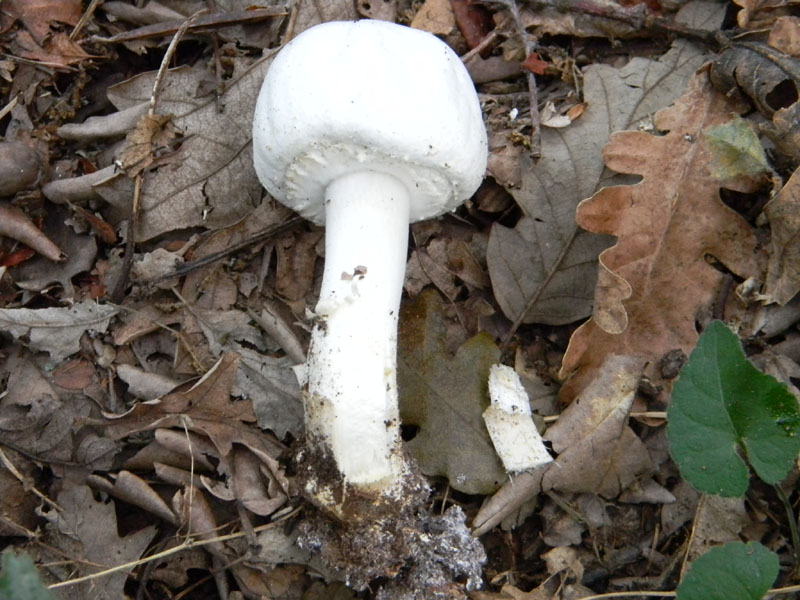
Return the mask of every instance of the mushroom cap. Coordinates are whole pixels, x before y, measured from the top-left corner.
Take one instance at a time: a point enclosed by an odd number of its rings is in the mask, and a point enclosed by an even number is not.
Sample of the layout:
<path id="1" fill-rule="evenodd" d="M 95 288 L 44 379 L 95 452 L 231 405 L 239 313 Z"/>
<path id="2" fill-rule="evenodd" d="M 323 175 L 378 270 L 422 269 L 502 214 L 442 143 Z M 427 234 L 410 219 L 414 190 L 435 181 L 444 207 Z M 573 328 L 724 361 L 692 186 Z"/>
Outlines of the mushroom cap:
<path id="1" fill-rule="evenodd" d="M 382 21 L 363 20 L 355 22 L 327 22 L 304 31 L 281 50 L 269 68 L 257 102 L 253 127 L 254 165 L 261 183 L 275 198 L 319 225 L 325 222 L 324 197 L 326 187 L 338 177 L 358 171 L 382 172 L 397 177 L 409 190 L 411 222 L 432 217 L 456 208 L 476 190 L 485 174 L 488 144 L 480 106 L 472 81 L 458 56 L 443 42 L 429 33 Z"/>

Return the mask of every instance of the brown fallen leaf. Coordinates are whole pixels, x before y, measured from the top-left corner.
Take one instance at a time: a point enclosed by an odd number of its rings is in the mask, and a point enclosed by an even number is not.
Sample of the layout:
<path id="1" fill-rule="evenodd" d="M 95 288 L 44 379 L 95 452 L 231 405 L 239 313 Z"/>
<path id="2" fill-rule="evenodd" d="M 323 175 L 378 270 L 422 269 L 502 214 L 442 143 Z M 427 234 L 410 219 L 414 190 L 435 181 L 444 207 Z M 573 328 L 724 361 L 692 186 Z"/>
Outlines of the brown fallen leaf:
<path id="1" fill-rule="evenodd" d="M 0 196 L 11 196 L 35 184 L 39 179 L 41 171 L 41 157 L 38 152 L 26 144 L 21 142 L 8 141 L 0 143 Z"/>
<path id="2" fill-rule="evenodd" d="M 36 510 L 40 503 L 39 498 L 31 492 L 30 486 L 36 474 L 34 464 L 8 448 L 2 448 L 0 452 L 0 501 L 0 536 L 24 536 L 36 529 L 38 520 Z"/>
<path id="3" fill-rule="evenodd" d="M 743 527 L 751 523 L 747 512 L 743 498 L 726 498 L 714 495 L 701 495 L 694 518 L 687 554 L 687 562 L 691 562 L 699 556 L 707 552 L 710 548 L 726 542 L 740 541 L 739 535 Z"/>
<path id="4" fill-rule="evenodd" d="M 656 113 L 655 126 L 668 134 L 659 136 L 630 131 L 615 134 L 603 153 L 608 167 L 622 173 L 642 174 L 645 179 L 636 185 L 605 188 L 578 206 L 578 223 L 588 230 L 617 236 L 617 243 L 601 254 L 600 283 L 596 291 L 594 316 L 573 334 L 562 364 L 561 377 L 567 380 L 561 391 L 561 400 L 569 402 L 599 373 L 606 356 L 613 354 L 635 357 L 643 368 L 647 363 L 654 364 L 668 352 L 680 348 L 687 356 L 696 343 L 695 319 L 714 299 L 724 276 L 705 260 L 709 254 L 742 278 L 762 276 L 763 253 L 752 230 L 743 218 L 721 202 L 719 192 L 721 187 L 752 192 L 755 186 L 748 180 L 720 181 L 713 178 L 709 168 L 712 156 L 702 131 L 728 121 L 740 105 L 712 89 L 706 71 L 700 71 L 674 106 Z M 654 370 L 651 380 L 657 384 L 664 381 Z M 608 321 L 615 327 L 603 326 Z"/>
<path id="5" fill-rule="evenodd" d="M 68 207 L 54 205 L 49 207 L 41 229 L 47 236 L 67 256 L 66 260 L 57 263 L 41 255 L 33 257 L 18 266 L 14 271 L 15 285 L 22 289 L 39 292 L 58 283 L 64 289 L 60 296 L 64 300 L 77 300 L 76 283 L 80 283 L 80 279 L 72 280 L 79 274 L 93 270 L 99 246 L 94 236 L 77 232 L 66 224 L 70 217 Z M 80 297 L 85 299 L 86 295 Z"/>
<path id="6" fill-rule="evenodd" d="M 134 506 L 138 506 L 149 513 L 162 519 L 169 523 L 178 524 L 177 518 L 167 504 L 148 482 L 129 471 L 123 470 L 117 473 L 113 484 L 108 492 L 114 497 Z"/>
<path id="7" fill-rule="evenodd" d="M 23 243 L 52 261 L 63 262 L 67 258 L 61 250 L 38 228 L 32 222 L 22 210 L 6 202 L 0 202 L 0 234 Z"/>
<path id="8" fill-rule="evenodd" d="M 771 232 L 771 249 L 765 282 L 764 297 L 765 302 L 775 302 L 781 305 L 788 303 L 800 290 L 800 170 L 796 170 L 775 197 L 765 206 L 764 211 L 769 219 Z"/>
<path id="9" fill-rule="evenodd" d="M 251 128 L 255 102 L 269 64 L 277 50 L 268 50 L 263 58 L 256 61 L 242 57 L 230 58 L 235 71 L 219 95 L 215 85 L 208 85 L 215 77 L 205 66 L 172 68 L 165 76 L 158 97 L 159 113 L 173 115 L 172 123 L 184 136 L 184 141 L 167 163 L 145 173 L 142 189 L 141 212 L 136 231 L 136 241 L 145 241 L 168 231 L 198 227 L 216 229 L 238 222 L 260 204 L 263 192 L 252 165 Z M 301 2 L 293 14 L 291 32 L 295 35 L 312 26 L 327 20 L 353 20 L 357 18 L 355 3 L 338 0 L 325 2 Z M 119 111 L 131 110 L 137 117 L 143 114 L 141 107 L 149 104 L 157 74 L 153 71 L 140 74 L 108 89 L 108 98 Z M 124 174 L 105 172 L 100 182 L 79 182 L 79 189 L 101 197 L 124 215 L 133 192 L 133 182 Z M 66 179 L 47 189 L 46 194 L 63 201 L 65 185 L 72 180 Z M 87 125 L 93 132 L 102 129 L 103 119 L 97 118 Z M 119 122 L 119 117 L 112 115 L 108 119 Z M 81 128 L 73 127 L 73 136 Z"/>
<path id="10" fill-rule="evenodd" d="M 134 129 L 129 132 L 126 137 L 127 146 L 120 152 L 118 159 L 129 177 L 134 177 L 156 162 L 158 153 L 169 147 L 177 139 L 178 131 L 171 122 L 172 115 L 152 114 L 145 114 L 139 120 Z"/>
<path id="11" fill-rule="evenodd" d="M 58 32 L 45 39 L 42 45 L 37 44 L 31 35 L 26 32 L 19 32 L 15 40 L 22 46 L 19 54 L 28 59 L 45 64 L 50 67 L 66 67 L 86 61 L 86 59 L 99 58 L 84 51 L 79 44 L 69 38 L 66 33 Z"/>
<path id="12" fill-rule="evenodd" d="M 3 10 L 13 17 L 21 21 L 37 42 L 42 43 L 50 31 L 51 23 L 60 22 L 75 26 L 82 15 L 83 9 L 81 0 L 9 0 L 4 3 Z"/>
<path id="13" fill-rule="evenodd" d="M 100 305 L 90 301 L 84 301 L 68 307 L 61 307 L 37 309 L 0 309 L 0 328 L 18 339 L 24 339 L 26 345 L 34 350 L 48 352 L 54 362 L 58 362 L 80 350 L 80 339 L 83 334 L 90 331 L 101 333 L 105 331 L 112 317 L 120 310 L 116 306 Z"/>
<path id="14" fill-rule="evenodd" d="M 455 26 L 455 18 L 450 0 L 426 0 L 417 12 L 411 23 L 411 27 L 435 34 L 446 35 L 452 32 Z"/>

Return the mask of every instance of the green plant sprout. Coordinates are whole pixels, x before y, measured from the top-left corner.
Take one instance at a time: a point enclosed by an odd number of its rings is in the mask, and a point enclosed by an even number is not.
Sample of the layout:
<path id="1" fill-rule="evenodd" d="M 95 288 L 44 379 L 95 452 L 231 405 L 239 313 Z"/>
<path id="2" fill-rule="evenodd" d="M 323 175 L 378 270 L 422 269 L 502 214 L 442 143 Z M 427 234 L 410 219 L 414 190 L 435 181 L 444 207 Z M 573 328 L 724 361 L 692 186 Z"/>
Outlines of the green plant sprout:
<path id="1" fill-rule="evenodd" d="M 742 497 L 747 491 L 752 470 L 763 481 L 773 486 L 786 509 L 797 563 L 800 541 L 792 507 L 779 482 L 787 476 L 800 451 L 800 411 L 797 400 L 784 384 L 758 370 L 746 357 L 737 336 L 722 321 L 714 321 L 704 331 L 674 387 L 667 415 L 667 431 L 671 454 L 685 480 L 700 492 L 730 497 Z M 676 591 L 678 600 L 761 600 L 779 574 L 778 556 L 758 542 L 726 544 L 711 550 L 696 560 Z"/>

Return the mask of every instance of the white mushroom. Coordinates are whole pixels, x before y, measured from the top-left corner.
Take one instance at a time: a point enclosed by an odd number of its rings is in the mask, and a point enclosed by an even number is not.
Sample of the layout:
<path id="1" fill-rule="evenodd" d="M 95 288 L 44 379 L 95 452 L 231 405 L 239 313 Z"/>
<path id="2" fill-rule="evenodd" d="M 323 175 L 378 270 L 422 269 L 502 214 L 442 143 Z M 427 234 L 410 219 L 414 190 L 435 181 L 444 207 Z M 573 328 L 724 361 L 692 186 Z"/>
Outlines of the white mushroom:
<path id="1" fill-rule="evenodd" d="M 407 257 L 409 223 L 453 210 L 479 187 L 487 162 L 487 140 L 480 107 L 471 79 L 455 52 L 433 35 L 387 22 L 329 22 L 305 31 L 281 50 L 269 69 L 258 99 L 253 128 L 254 167 L 264 187 L 277 199 L 314 222 L 326 226 L 325 269 L 306 366 L 305 417 L 309 445 L 334 460 L 342 481 L 362 493 L 390 495 L 402 490 L 398 483 L 409 471 L 400 443 L 396 379 L 397 320 Z M 316 481 L 307 490 L 319 498 L 339 485 Z"/>

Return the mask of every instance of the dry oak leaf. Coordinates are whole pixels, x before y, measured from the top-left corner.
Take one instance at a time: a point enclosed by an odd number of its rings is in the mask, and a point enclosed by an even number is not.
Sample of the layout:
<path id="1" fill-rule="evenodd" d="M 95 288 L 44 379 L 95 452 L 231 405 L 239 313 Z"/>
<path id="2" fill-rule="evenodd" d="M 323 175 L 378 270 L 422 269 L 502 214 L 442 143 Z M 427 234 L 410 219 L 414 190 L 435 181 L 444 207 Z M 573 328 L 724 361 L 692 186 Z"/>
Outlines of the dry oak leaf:
<path id="1" fill-rule="evenodd" d="M 768 302 L 775 302 L 783 306 L 792 299 L 800 290 L 800 169 L 795 171 L 777 195 L 765 206 L 764 211 L 769 219 L 771 230 L 771 249 L 765 284 L 764 299 Z"/>
<path id="2" fill-rule="evenodd" d="M 721 202 L 719 194 L 722 186 L 743 192 L 754 191 L 754 182 L 743 179 L 721 181 L 712 177 L 710 165 L 713 159 L 702 131 L 730 120 L 738 104 L 713 89 L 704 70 L 697 74 L 682 97 L 672 106 L 655 114 L 656 129 L 669 132 L 661 136 L 633 131 L 615 133 L 603 154 L 608 167 L 618 172 L 643 175 L 643 180 L 635 185 L 605 188 L 579 205 L 576 219 L 586 230 L 618 236 L 617 243 L 600 255 L 601 266 L 593 316 L 573 334 L 562 363 L 561 377 L 569 380 L 563 385 L 561 399 L 569 402 L 596 374 L 608 354 L 635 356 L 643 368 L 673 349 L 681 349 L 687 356 L 696 343 L 695 318 L 712 303 L 725 276 L 706 261 L 709 255 L 740 277 L 761 278 L 763 255 L 752 229 L 742 217 Z M 660 375 L 652 373 L 653 382 L 659 383 Z"/>
<path id="3" fill-rule="evenodd" d="M 42 570 L 53 575 L 60 581 L 97 572 L 131 562 L 140 558 L 156 534 L 156 526 L 149 526 L 123 537 L 119 535 L 115 504 L 95 500 L 90 487 L 66 483 L 56 499 L 61 510 L 52 510 L 45 513 L 47 523 L 42 553 L 47 568 Z M 58 597 L 66 599 L 90 598 L 98 600 L 115 600 L 124 597 L 123 589 L 128 578 L 128 571 L 118 571 L 100 578 L 76 584 L 62 592 Z M 64 563 L 64 556 L 72 559 Z"/>
<path id="4" fill-rule="evenodd" d="M 656 60 L 635 58 L 622 68 L 593 64 L 584 71 L 585 97 L 589 105 L 584 115 L 570 126 L 562 129 L 545 128 L 542 132 L 542 158 L 534 165 L 528 156 L 521 159 L 522 176 L 519 189 L 508 189 L 524 214 L 513 229 L 496 224 L 492 227 L 487 250 L 487 264 L 496 300 L 507 317 L 516 323 L 538 323 L 558 325 L 574 322 L 591 314 L 597 269 L 596 256 L 609 245 L 609 239 L 587 233 L 575 224 L 575 209 L 579 202 L 596 192 L 605 182 L 606 176 L 601 153 L 612 132 L 631 128 L 657 110 L 672 103 L 706 58 L 701 48 L 686 41 L 676 41 L 668 53 Z"/>

